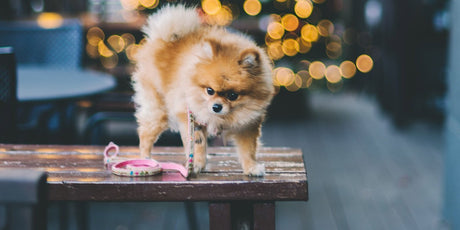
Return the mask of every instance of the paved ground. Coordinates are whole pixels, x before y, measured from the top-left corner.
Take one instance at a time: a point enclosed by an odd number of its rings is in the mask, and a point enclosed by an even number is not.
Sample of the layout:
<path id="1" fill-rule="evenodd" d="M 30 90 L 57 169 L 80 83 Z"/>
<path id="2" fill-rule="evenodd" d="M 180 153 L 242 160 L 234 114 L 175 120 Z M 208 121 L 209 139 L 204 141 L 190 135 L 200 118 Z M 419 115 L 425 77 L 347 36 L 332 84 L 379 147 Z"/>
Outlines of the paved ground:
<path id="1" fill-rule="evenodd" d="M 355 229 L 402 229 L 443 229 L 441 219 L 443 132 L 441 128 L 428 124 L 418 123 L 401 130 L 394 127 L 391 122 L 377 107 L 374 101 L 365 95 L 346 93 L 333 95 L 326 93 L 309 93 L 308 99 L 311 112 L 308 118 L 288 121 L 269 120 L 263 130 L 263 141 L 266 146 L 286 146 L 299 148 L 303 150 L 308 171 L 310 198 L 309 202 L 278 202 L 277 207 L 277 229 L 309 229 L 314 230 Z M 88 207 L 89 218 L 86 222 L 90 229 L 187 229 L 186 206 L 182 203 L 169 204 L 161 203 L 142 204 L 138 203 L 91 203 Z M 198 229 L 208 229 L 207 203 L 196 203 Z M 57 217 L 63 210 L 54 204 L 50 210 L 50 229 L 58 229 Z M 77 229 L 79 221 L 74 217 L 75 206 L 68 207 L 70 229 Z"/>

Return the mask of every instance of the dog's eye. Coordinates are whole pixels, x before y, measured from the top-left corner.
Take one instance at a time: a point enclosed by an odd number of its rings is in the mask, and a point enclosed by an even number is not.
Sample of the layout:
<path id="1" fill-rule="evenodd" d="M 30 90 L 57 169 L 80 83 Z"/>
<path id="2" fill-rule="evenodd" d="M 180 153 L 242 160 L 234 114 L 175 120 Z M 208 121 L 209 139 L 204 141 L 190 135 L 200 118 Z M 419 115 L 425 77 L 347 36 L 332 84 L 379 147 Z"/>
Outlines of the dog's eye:
<path id="1" fill-rule="evenodd" d="M 227 94 L 227 99 L 231 100 L 232 101 L 236 100 L 237 99 L 239 95 L 237 93 L 231 92 Z"/>
<path id="2" fill-rule="evenodd" d="M 209 88 L 206 88 L 206 91 L 208 95 L 214 95 L 215 93 L 215 91 L 211 88 L 207 87 Z"/>

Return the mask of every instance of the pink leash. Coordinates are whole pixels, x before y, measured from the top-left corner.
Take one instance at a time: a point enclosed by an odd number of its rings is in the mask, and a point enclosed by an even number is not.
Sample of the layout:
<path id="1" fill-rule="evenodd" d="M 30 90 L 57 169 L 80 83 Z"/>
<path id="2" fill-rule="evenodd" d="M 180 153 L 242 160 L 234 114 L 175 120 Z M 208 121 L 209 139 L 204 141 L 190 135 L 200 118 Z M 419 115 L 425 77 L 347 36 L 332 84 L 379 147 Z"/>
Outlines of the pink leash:
<path id="1" fill-rule="evenodd" d="M 173 163 L 162 163 L 152 159 L 130 159 L 122 158 L 117 156 L 119 151 L 119 146 L 111 142 L 105 147 L 104 153 L 104 164 L 111 166 L 112 173 L 116 175 L 123 176 L 131 176 L 131 177 L 156 175 L 164 170 L 171 170 L 178 171 L 183 177 L 187 178 L 189 174 L 188 170 L 183 166 L 179 164 Z M 113 150 L 114 154 L 110 154 Z"/>

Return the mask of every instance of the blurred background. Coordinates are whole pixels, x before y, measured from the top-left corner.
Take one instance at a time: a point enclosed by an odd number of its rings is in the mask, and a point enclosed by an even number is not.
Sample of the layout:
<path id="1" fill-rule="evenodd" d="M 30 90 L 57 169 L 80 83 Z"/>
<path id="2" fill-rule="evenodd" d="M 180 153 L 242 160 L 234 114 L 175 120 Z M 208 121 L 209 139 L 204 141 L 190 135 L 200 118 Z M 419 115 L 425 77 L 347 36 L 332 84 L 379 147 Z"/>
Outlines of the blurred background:
<path id="1" fill-rule="evenodd" d="M 457 1 L 441 0 L 221 0 L 184 1 L 147 0 L 1 0 L 0 19 L 3 23 L 33 22 L 46 31 L 64 26 L 67 20 L 78 20 L 80 39 L 68 41 L 49 39 L 63 47 L 78 47 L 77 64 L 78 68 L 106 73 L 114 78 L 116 83 L 111 90 L 68 102 L 18 103 L 16 138 L 4 138 L 3 142 L 12 142 L 36 144 L 81 144 L 104 145 L 111 141 L 121 145 L 138 145 L 130 79 L 134 66 L 134 55 L 143 42 L 143 35 L 140 31 L 148 15 L 167 4 L 183 3 L 201 8 L 206 15 L 207 23 L 228 26 L 237 31 L 249 34 L 258 44 L 266 49 L 275 66 L 273 77 L 278 93 L 269 110 L 262 138 L 264 146 L 285 146 L 303 149 L 309 180 L 310 198 L 309 202 L 280 202 L 277 206 L 277 229 L 460 229 L 460 184 L 456 165 L 460 148 L 460 112 L 455 99 L 460 99 L 456 60 L 460 49 L 456 44 L 460 37 L 460 23 L 456 17 L 460 12 Z M 64 206 L 57 204 L 50 208 L 49 229 L 148 229 L 154 224 L 160 229 L 207 229 L 207 205 L 200 203 L 195 204 L 197 224 L 189 227 L 182 204 L 89 203 Z M 157 145 L 181 145 L 179 135 L 172 133 L 164 133 Z M 18 66 L 29 63 L 17 53 Z M 9 44 L 0 35 L 0 46 Z M 32 36 L 27 42 L 40 46 Z M 114 207 L 120 207 L 124 212 L 117 211 Z"/>

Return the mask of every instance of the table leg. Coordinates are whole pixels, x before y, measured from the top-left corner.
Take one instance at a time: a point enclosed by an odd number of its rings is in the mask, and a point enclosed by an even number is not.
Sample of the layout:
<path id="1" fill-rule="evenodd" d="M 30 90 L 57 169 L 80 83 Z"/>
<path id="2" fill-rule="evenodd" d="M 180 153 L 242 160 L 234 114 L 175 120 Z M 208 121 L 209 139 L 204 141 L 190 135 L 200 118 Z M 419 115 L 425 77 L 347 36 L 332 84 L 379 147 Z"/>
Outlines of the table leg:
<path id="1" fill-rule="evenodd" d="M 211 230 L 215 230 L 219 229 L 224 230 L 231 230 L 231 207 L 230 203 L 210 203 L 209 206 L 209 229 Z"/>
<path id="2" fill-rule="evenodd" d="M 215 203 L 210 203 L 209 207 L 210 229 L 223 229 L 227 230 L 234 229 L 275 230 L 275 206 L 274 202 L 223 202 L 219 203 Z"/>
<path id="3" fill-rule="evenodd" d="M 262 229 L 267 230 L 275 230 L 275 206 L 274 202 L 269 202 L 265 203 L 256 203 L 253 205 L 254 225 L 254 230 Z"/>

